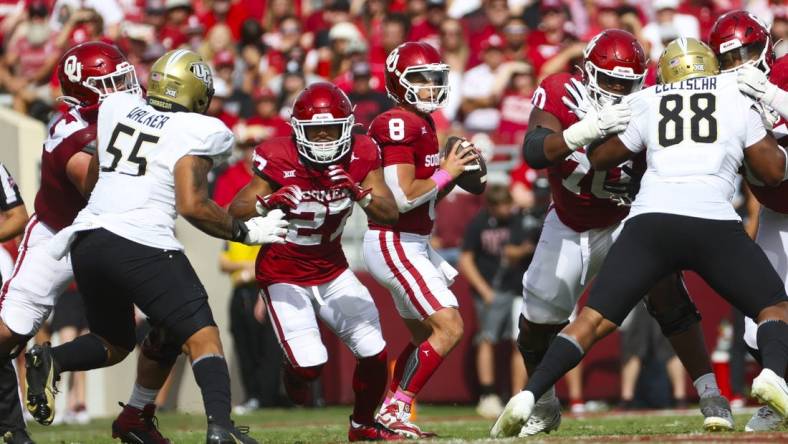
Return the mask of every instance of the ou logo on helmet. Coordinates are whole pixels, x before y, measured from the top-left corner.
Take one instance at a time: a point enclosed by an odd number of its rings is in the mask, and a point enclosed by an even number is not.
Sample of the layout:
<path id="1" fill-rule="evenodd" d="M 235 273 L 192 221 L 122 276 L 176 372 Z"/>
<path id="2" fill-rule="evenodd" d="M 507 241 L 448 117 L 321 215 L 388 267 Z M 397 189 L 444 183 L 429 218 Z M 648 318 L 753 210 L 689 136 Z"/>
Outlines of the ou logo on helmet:
<path id="1" fill-rule="evenodd" d="M 386 60 L 386 67 L 389 72 L 394 72 L 397 70 L 397 66 L 399 57 L 399 47 L 398 47 L 391 51 Z"/>
<path id="2" fill-rule="evenodd" d="M 63 66 L 63 70 L 67 77 L 71 82 L 77 83 L 81 81 L 81 72 L 82 64 L 78 60 L 75 55 L 70 55 L 65 61 Z"/>

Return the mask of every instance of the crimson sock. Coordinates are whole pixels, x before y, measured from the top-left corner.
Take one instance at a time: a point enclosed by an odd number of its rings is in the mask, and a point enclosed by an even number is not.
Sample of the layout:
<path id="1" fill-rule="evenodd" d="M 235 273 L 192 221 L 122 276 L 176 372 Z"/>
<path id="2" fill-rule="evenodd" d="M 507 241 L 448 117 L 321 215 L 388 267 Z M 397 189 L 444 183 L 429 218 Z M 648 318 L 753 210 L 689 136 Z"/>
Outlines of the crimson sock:
<path id="1" fill-rule="evenodd" d="M 370 425 L 374 424 L 374 419 L 375 411 L 386 389 L 386 384 L 388 376 L 387 369 L 387 352 L 384 350 L 376 355 L 358 360 L 353 377 L 353 389 L 355 396 L 355 400 L 352 418 L 354 422 L 359 424 Z"/>
<path id="2" fill-rule="evenodd" d="M 416 345 L 409 341 L 398 357 L 396 361 L 391 382 L 388 389 L 393 393 L 396 392 L 402 379 L 407 361 L 416 348 Z"/>
<path id="3" fill-rule="evenodd" d="M 412 397 L 415 397 L 434 373 L 443 361 L 443 357 L 434 349 L 428 341 L 424 341 L 408 358 L 400 384 L 400 388 L 395 395 L 396 398 L 404 400 L 409 397 L 401 392 L 406 391 L 413 394 Z"/>

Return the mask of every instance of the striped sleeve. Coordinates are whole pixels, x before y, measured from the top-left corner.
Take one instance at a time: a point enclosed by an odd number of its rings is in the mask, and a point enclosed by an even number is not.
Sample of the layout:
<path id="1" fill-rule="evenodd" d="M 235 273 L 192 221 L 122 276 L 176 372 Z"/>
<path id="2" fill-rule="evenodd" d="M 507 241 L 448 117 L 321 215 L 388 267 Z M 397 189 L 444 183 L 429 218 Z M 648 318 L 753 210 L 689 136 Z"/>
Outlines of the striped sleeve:
<path id="1" fill-rule="evenodd" d="M 19 192 L 18 186 L 4 165 L 0 162 L 0 211 L 7 211 L 15 207 L 23 204 L 23 201 Z"/>

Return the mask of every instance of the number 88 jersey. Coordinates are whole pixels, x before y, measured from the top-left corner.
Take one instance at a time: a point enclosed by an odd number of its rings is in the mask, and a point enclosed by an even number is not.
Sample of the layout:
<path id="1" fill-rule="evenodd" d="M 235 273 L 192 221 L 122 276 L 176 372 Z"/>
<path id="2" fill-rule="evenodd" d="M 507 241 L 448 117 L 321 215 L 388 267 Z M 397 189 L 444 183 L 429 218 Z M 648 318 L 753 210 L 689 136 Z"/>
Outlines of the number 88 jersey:
<path id="1" fill-rule="evenodd" d="M 346 221 L 351 214 L 354 206 L 347 190 L 332 190 L 332 182 L 323 170 L 306 166 L 298 154 L 293 137 L 277 137 L 264 142 L 256 148 L 254 156 L 254 172 L 276 189 L 290 185 L 297 185 L 304 195 L 297 208 L 288 210 L 289 231 L 285 244 L 269 244 L 262 248 L 257 260 L 256 277 L 261 285 L 284 283 L 306 286 L 319 285 L 334 279 L 349 267 L 341 246 L 341 236 Z M 381 167 L 377 145 L 365 135 L 353 135 L 350 152 L 338 162 L 350 175 L 356 183 L 361 183 L 369 172 Z"/>
<path id="2" fill-rule="evenodd" d="M 628 208 L 620 206 L 611 199 L 612 194 L 602 189 L 605 182 L 628 181 L 629 177 L 618 167 L 605 171 L 596 171 L 592 169 L 584 149 L 580 148 L 562 161 L 548 168 L 548 177 L 553 201 L 552 205 L 561 221 L 576 232 L 582 232 L 592 229 L 608 227 L 623 220 L 629 212 Z M 562 97 L 568 96 L 565 87 L 573 76 L 567 73 L 558 73 L 546 77 L 535 92 L 532 101 L 533 105 L 557 118 L 564 130 L 579 120 L 562 101 Z M 633 169 L 640 174 L 644 168 L 644 162 L 641 156 L 633 160 Z"/>

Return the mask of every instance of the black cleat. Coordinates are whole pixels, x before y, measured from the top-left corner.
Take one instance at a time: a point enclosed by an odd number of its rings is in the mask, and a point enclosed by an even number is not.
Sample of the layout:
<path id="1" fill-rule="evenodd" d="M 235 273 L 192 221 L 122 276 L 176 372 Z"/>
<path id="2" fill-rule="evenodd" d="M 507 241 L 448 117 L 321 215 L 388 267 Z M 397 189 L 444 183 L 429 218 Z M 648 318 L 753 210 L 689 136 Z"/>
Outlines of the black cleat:
<path id="1" fill-rule="evenodd" d="M 26 408 L 37 422 L 43 425 L 50 425 L 55 418 L 55 396 L 57 392 L 56 383 L 59 379 L 59 375 L 55 367 L 50 342 L 35 346 L 25 354 L 26 359 L 27 399 Z"/>
<path id="2" fill-rule="evenodd" d="M 236 427 L 233 423 L 233 428 L 228 428 L 215 423 L 211 417 L 209 416 L 206 440 L 206 444 L 258 444 L 258 442 L 250 436 L 248 434 L 250 428 L 243 426 Z"/>
<path id="3" fill-rule="evenodd" d="M 26 430 L 21 430 L 7 431 L 2 433 L 2 442 L 8 444 L 35 444 L 35 442 L 31 439 Z"/>

